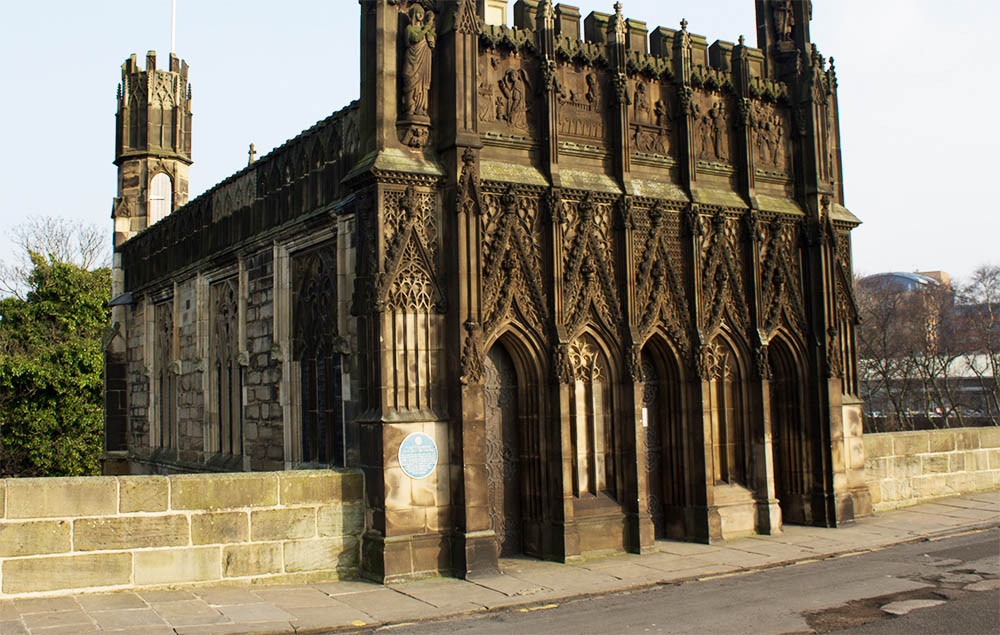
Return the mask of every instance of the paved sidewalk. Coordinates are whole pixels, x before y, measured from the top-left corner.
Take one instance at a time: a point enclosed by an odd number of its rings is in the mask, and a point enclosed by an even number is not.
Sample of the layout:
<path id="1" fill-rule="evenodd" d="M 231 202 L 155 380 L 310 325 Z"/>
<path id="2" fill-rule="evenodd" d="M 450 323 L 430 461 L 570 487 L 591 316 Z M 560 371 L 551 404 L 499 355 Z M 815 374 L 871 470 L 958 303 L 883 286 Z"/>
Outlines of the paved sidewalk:
<path id="1" fill-rule="evenodd" d="M 879 549 L 894 544 L 1000 525 L 1000 490 L 940 500 L 865 518 L 839 529 L 787 526 L 782 535 L 752 537 L 711 545 L 659 540 L 656 552 L 645 555 L 621 555 L 568 566 L 525 558 L 503 560 L 503 574 L 471 581 L 440 578 L 387 586 L 360 581 L 347 581 L 297 586 L 211 587 L 186 590 L 139 591 L 0 601 L 0 635 L 108 632 L 125 633 L 284 633 L 347 630 L 513 606 L 532 607 L 582 595 L 605 593 L 664 582 L 688 581 Z"/>

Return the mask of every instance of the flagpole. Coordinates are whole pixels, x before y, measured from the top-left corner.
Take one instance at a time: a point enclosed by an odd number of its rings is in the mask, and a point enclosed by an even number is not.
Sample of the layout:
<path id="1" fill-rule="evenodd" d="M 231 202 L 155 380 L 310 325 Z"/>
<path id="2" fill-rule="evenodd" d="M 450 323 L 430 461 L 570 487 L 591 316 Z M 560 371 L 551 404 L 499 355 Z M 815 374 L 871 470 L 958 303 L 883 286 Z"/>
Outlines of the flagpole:
<path id="1" fill-rule="evenodd" d="M 176 0 L 171 0 L 171 22 L 170 45 L 170 53 L 173 54 L 175 49 L 175 29 L 176 7 Z"/>

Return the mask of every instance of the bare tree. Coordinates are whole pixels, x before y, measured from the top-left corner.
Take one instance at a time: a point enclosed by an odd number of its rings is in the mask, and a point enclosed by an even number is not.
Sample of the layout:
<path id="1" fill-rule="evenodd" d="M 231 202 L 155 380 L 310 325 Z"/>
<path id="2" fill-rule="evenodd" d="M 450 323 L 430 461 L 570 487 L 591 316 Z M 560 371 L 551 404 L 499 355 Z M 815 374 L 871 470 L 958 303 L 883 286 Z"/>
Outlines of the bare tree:
<path id="1" fill-rule="evenodd" d="M 969 370 L 976 378 L 983 395 L 983 415 L 991 420 L 994 425 L 1000 425 L 1000 265 L 985 265 L 978 268 L 961 291 L 965 341 L 966 347 L 965 360 Z"/>
<path id="2" fill-rule="evenodd" d="M 881 278 L 858 279 L 855 287 L 861 321 L 858 334 L 860 386 L 867 413 L 878 418 L 891 416 L 904 428 L 911 428 L 909 400 L 916 381 L 911 352 L 912 331 L 910 319 L 911 303 L 906 292 L 898 285 Z"/>
<path id="3" fill-rule="evenodd" d="M 100 230 L 95 224 L 83 224 L 64 218 L 47 216 L 30 219 L 14 228 L 13 239 L 17 249 L 12 263 L 0 262 L 0 295 L 13 295 L 23 299 L 27 289 L 28 279 L 31 270 L 30 253 L 39 254 L 54 262 L 71 263 L 89 270 L 110 266 L 109 236 L 107 232 Z"/>

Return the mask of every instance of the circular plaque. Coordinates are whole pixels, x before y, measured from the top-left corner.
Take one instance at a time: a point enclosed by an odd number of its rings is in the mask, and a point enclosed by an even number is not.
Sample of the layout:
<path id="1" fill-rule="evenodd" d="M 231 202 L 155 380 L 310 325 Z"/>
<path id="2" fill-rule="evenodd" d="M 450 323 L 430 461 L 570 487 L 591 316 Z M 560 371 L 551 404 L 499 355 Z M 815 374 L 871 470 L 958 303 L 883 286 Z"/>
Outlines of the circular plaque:
<path id="1" fill-rule="evenodd" d="M 434 471 L 438 458 L 438 450 L 434 441 L 430 436 L 422 432 L 414 432 L 405 437 L 399 448 L 398 459 L 401 467 L 405 474 L 414 479 L 422 479 L 427 477 Z"/>

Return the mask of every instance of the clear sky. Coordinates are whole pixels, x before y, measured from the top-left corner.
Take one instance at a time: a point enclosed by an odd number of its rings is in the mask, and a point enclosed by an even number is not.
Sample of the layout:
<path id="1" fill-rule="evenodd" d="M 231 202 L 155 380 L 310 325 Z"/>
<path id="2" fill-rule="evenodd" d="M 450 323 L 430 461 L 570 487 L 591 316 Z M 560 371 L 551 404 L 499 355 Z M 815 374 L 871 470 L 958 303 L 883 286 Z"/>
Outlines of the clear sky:
<path id="1" fill-rule="evenodd" d="M 968 0 L 815 0 L 812 35 L 822 54 L 835 57 L 838 76 L 847 207 L 865 222 L 855 233 L 855 265 L 861 273 L 942 269 L 962 278 L 983 262 L 1000 263 L 1000 207 L 992 196 L 998 164 L 997 88 L 993 39 L 1000 20 L 1000 3 Z M 169 50 L 170 0 L 50 0 L 6 3 L 0 31 L 3 143 L 0 155 L 0 260 L 11 262 L 10 229 L 28 216 L 57 215 L 107 227 L 109 242 L 116 173 L 113 165 L 115 97 L 122 62 L 131 54 L 156 49 L 163 69 Z M 246 164 L 248 143 L 253 142 L 261 155 L 359 96 L 358 0 L 177 0 L 176 53 L 191 65 L 194 121 L 191 199 Z M 754 0 L 623 0 L 626 16 L 673 28 L 685 17 L 693 33 L 733 42 L 742 34 L 755 43 Z M 610 11 L 614 0 L 579 0 L 580 12 Z"/>

